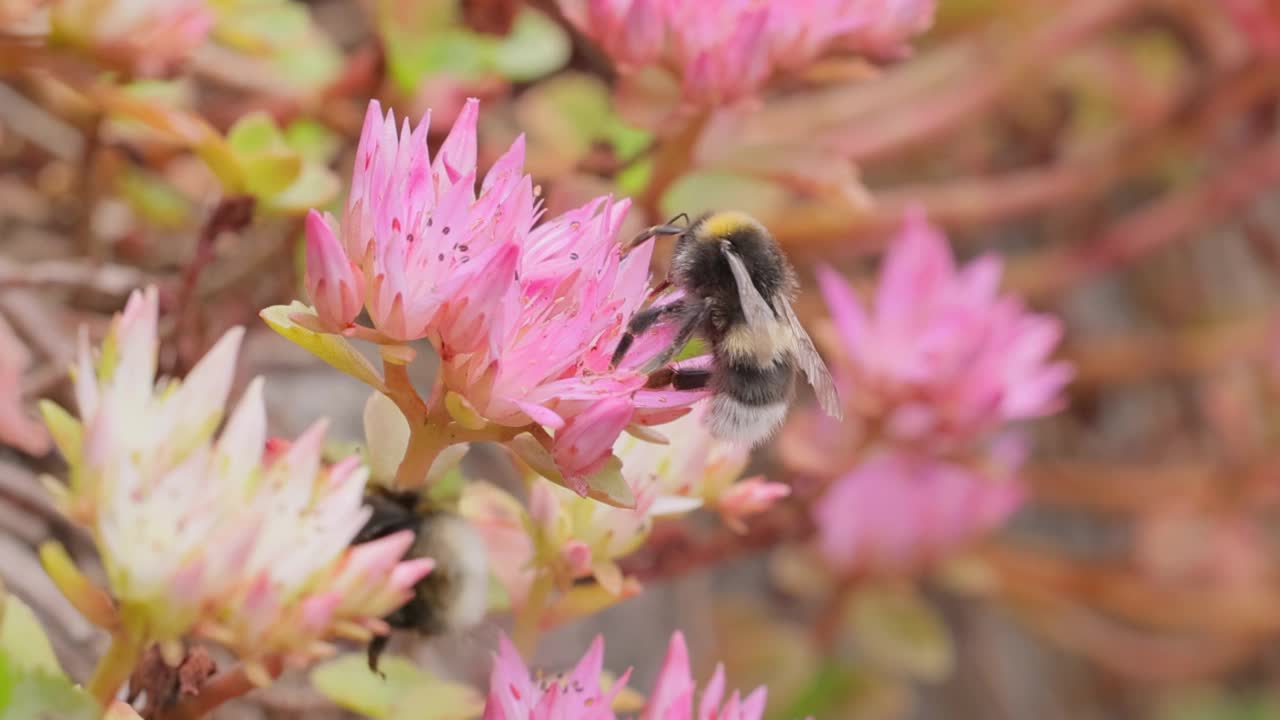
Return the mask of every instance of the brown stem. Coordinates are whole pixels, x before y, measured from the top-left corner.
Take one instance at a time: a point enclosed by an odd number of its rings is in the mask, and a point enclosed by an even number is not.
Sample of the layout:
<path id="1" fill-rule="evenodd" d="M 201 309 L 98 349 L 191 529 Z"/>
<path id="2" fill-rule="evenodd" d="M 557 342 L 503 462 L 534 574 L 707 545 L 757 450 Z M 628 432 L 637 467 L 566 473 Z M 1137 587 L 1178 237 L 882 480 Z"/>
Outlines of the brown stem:
<path id="1" fill-rule="evenodd" d="M 96 162 L 101 146 L 101 131 L 104 118 L 103 113 L 95 111 L 87 121 L 81 155 L 79 162 L 81 214 L 77 221 L 76 235 L 81 253 L 91 258 L 100 258 L 102 253 L 94 239 L 92 218 L 96 195 Z"/>
<path id="2" fill-rule="evenodd" d="M 885 188 L 877 192 L 875 206 L 862 214 L 826 204 L 768 219 L 770 227 L 794 254 L 829 257 L 835 254 L 855 255 L 878 251 L 900 225 L 906 208 L 918 205 L 923 206 L 931 220 L 952 230 L 979 228 L 1023 217 L 1049 207 L 1085 202 L 1106 194 L 1116 183 L 1144 171 L 1177 152 L 1202 145 L 1205 138 L 1277 88 L 1280 76 L 1274 63 L 1255 63 L 1205 83 L 1208 93 L 1192 88 L 1163 111 L 1119 132 L 1085 156 L 1042 167 L 1014 171 L 995 176 L 973 176 L 942 182 Z"/>
<path id="3" fill-rule="evenodd" d="M 985 61 L 976 62 L 972 77 L 958 79 L 941 88 L 933 87 L 916 100 L 915 107 L 889 106 L 841 132 L 840 153 L 858 162 L 895 156 L 907 150 L 936 142 L 971 118 L 998 103 L 1024 82 L 1043 82 L 1044 59 L 1060 57 L 1097 37 L 1101 31 L 1140 10 L 1146 0 L 1078 0 L 1062 5 L 1063 10 L 1041 26 L 1014 39 L 1013 47 L 1008 46 L 1009 38 L 1001 34 L 992 37 Z"/>
<path id="4" fill-rule="evenodd" d="M 799 503 L 790 502 L 781 504 L 751 520 L 746 533 L 741 535 L 726 527 L 717 527 L 714 531 L 698 536 L 684 523 L 663 524 L 656 527 L 642 550 L 620 560 L 619 564 L 626 575 L 634 577 L 642 582 L 686 574 L 739 557 L 762 551 L 786 542 L 801 540 L 811 536 L 813 529 L 812 522 Z"/>
<path id="5" fill-rule="evenodd" d="M 706 125 L 710 118 L 710 112 L 701 112 L 689 119 L 686 125 L 676 134 L 661 144 L 654 158 L 653 170 L 648 184 L 638 201 L 639 204 L 653 221 L 657 222 L 662 214 L 661 203 L 662 197 L 673 183 L 690 170 L 696 146 Z"/>
<path id="6" fill-rule="evenodd" d="M 172 313 L 176 320 L 173 337 L 177 351 L 174 356 L 172 372 L 179 375 L 190 367 L 203 349 L 202 339 L 197 336 L 200 314 L 193 300 L 201 273 L 213 259 L 215 243 L 222 232 L 237 232 L 247 227 L 252 220 L 256 202 L 252 196 L 225 196 L 214 209 L 200 231 L 193 257 L 183 270 L 175 304 Z"/>
<path id="7" fill-rule="evenodd" d="M 825 599 L 812 629 L 813 642 L 823 656 L 832 656 L 837 651 L 841 625 L 844 621 L 849 598 L 857 587 L 859 578 L 851 576 L 841 580 Z"/>
<path id="8" fill-rule="evenodd" d="M 1223 169 L 1199 185 L 1168 195 L 1121 219 L 1090 243 L 1036 258 L 1027 264 L 1011 266 L 1011 284 L 1037 299 L 1050 299 L 1099 275 L 1134 262 L 1188 234 L 1235 216 L 1280 182 L 1280 142 L 1270 141 L 1244 150 L 1222 162 Z"/>
<path id="9" fill-rule="evenodd" d="M 258 687 L 250 678 L 244 665 L 238 665 L 230 670 L 216 675 L 201 687 L 197 693 L 181 700 L 171 708 L 162 711 L 156 716 L 156 720 L 198 720 L 226 702 L 242 696 Z M 273 679 L 278 677 L 283 671 L 283 661 L 279 658 L 273 657 L 266 660 L 264 664 L 268 675 Z"/>

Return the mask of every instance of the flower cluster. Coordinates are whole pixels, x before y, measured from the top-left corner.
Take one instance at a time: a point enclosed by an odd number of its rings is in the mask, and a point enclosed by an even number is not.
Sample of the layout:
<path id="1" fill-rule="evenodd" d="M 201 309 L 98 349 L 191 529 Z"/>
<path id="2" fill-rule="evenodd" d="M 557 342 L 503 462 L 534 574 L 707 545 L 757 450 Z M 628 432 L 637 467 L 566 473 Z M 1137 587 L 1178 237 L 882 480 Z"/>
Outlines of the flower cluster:
<path id="1" fill-rule="evenodd" d="M 701 422 L 701 407 L 664 427 L 670 439 L 661 444 L 624 436 L 618 439 L 613 450 L 621 462 L 621 477 L 636 500 L 634 508 L 611 507 L 579 496 L 545 480 L 532 479 L 528 510 L 507 492 L 486 483 L 469 483 L 463 492 L 461 508 L 485 538 L 498 577 L 514 606 L 522 606 L 539 576 L 563 587 L 590 576 L 616 600 L 637 591 L 634 581 L 624 577 L 616 561 L 637 550 L 647 538 L 655 518 L 686 513 L 703 506 L 716 509 L 731 527 L 741 528 L 746 517 L 766 509 L 789 492 L 789 487 L 757 477 L 739 480 L 749 458 L 746 449 L 714 439 Z"/>
<path id="2" fill-rule="evenodd" d="M 626 427 L 664 422 L 685 413 L 700 394 L 642 389 L 646 378 L 637 371 L 671 336 L 657 331 L 641 338 L 621 368 L 609 369 L 609 358 L 627 319 L 648 295 L 649 246 L 624 255 L 615 237 L 629 204 L 604 197 L 534 227 L 540 206 L 529 176 L 522 174 L 524 143 L 520 138 L 494 163 L 476 189 L 477 101 L 469 101 L 433 159 L 426 143 L 430 115 L 412 129 L 407 122 L 398 134 L 392 113 L 384 116 L 377 102 L 371 102 L 359 144 L 351 190 L 341 223 L 312 211 L 307 224 L 307 286 L 315 305 L 315 317 L 294 317 L 317 331 L 371 339 L 387 347 L 426 338 L 441 356 L 441 392 L 430 400 L 433 412 L 445 404 L 455 420 L 470 428 L 506 428 L 513 432 L 534 427 L 555 432 L 552 441 L 541 431 L 542 449 L 550 454 L 554 478 L 584 496 L 592 487 L 588 478 L 607 469 L 614 442 Z M 372 328 L 354 323 L 363 309 L 368 313 Z"/>
<path id="3" fill-rule="evenodd" d="M 1000 261 L 988 255 L 957 268 L 945 238 L 915 211 L 887 253 L 871 311 L 866 308 L 850 286 L 833 271 L 821 270 L 818 277 L 836 329 L 834 372 L 850 421 L 838 427 L 817 417 L 801 418 L 784 440 L 794 463 L 813 468 L 812 459 L 822 456 L 841 458 L 854 468 L 836 481 L 816 509 L 822 546 L 835 565 L 847 569 L 858 563 L 902 565 L 928 560 L 944 548 L 1003 521 L 1018 506 L 1022 493 L 1014 478 L 1025 452 L 1021 439 L 1007 430 L 1009 423 L 1049 415 L 1061 407 L 1060 393 L 1073 374 L 1068 365 L 1048 359 L 1063 335 L 1060 323 L 1052 317 L 1029 313 L 1017 298 L 999 294 Z"/>
<path id="4" fill-rule="evenodd" d="M 811 0 L 796 3 L 777 0 L 733 0 L 729 2 L 686 2 L 679 0 L 561 0 L 566 15 L 612 58 L 624 75 L 658 66 L 673 72 L 687 103 L 710 108 L 756 94 L 776 73 L 795 72 L 829 51 L 857 52 L 874 56 L 895 56 L 904 52 L 907 39 L 927 29 L 933 21 L 933 0 Z"/>
<path id="5" fill-rule="evenodd" d="M 598 636 L 574 669 L 563 677 L 535 682 L 516 650 L 504 637 L 500 641 L 500 646 L 491 675 L 489 693 L 483 716 L 484 720 L 527 720 L 535 718 L 555 718 L 565 720 L 614 720 L 616 716 L 611 706 L 629 677 L 629 670 L 606 691 L 602 686 L 604 645 Z M 718 665 L 695 707 L 697 688 L 691 673 L 687 648 L 683 635 L 677 631 L 672 637 L 655 686 L 639 717 L 646 720 L 759 720 L 763 717 L 767 697 L 766 688 L 760 687 L 744 698 L 736 691 L 725 701 L 725 679 L 723 665 Z"/>
<path id="6" fill-rule="evenodd" d="M 324 640 L 337 635 L 367 638 L 373 630 L 383 630 L 380 618 L 407 601 L 411 587 L 431 569 L 431 560 L 400 561 L 413 538 L 406 532 L 352 548 L 348 546 L 369 515 L 362 502 L 367 472 L 354 457 L 322 468 L 323 420 L 267 459 L 266 416 L 260 378 L 251 383 L 215 439 L 231 386 L 242 329 L 229 330 L 182 382 L 157 382 L 157 291 L 135 292 L 113 325 L 96 360 L 83 336 L 74 378 L 80 421 L 51 405 L 43 407 L 51 430 L 71 469 L 67 486 L 49 482 L 61 510 L 91 530 L 101 553 L 122 626 L 133 630 L 139 642 L 156 641 L 173 650 L 184 637 L 196 635 L 218 640 L 239 654 L 263 682 L 268 659 L 301 664 L 330 651 Z"/>

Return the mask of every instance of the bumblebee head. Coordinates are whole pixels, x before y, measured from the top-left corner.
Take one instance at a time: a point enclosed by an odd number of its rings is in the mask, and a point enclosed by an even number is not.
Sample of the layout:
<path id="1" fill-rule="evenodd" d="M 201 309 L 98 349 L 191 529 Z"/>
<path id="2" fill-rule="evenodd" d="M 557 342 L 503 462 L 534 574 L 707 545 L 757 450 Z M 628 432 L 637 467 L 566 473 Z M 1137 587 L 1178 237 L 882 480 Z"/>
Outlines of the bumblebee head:
<path id="1" fill-rule="evenodd" d="M 691 227 L 690 232 L 696 239 L 707 241 L 715 241 L 732 243 L 735 239 L 746 236 L 754 236 L 766 233 L 762 224 L 754 218 L 740 211 L 721 211 L 706 215 Z"/>
<path id="2" fill-rule="evenodd" d="M 739 211 L 717 211 L 708 213 L 683 227 L 675 223 L 682 219 L 688 222 L 688 215 L 683 213 L 674 217 L 668 223 L 651 227 L 637 235 L 628 245 L 629 250 L 655 237 L 676 235 L 702 242 L 715 242 L 721 244 L 735 245 L 735 240 L 745 237 L 768 237 L 767 231 L 759 221 L 747 214 Z"/>

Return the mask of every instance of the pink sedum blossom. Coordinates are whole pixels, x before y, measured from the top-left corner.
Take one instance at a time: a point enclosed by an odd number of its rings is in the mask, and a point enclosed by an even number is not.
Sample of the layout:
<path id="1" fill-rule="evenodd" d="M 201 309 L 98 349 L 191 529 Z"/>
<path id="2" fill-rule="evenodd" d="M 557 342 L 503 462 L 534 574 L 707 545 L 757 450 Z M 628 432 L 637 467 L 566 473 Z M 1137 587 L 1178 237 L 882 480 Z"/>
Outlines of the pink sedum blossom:
<path id="1" fill-rule="evenodd" d="M 624 686 L 629 673 L 618 680 L 607 693 L 601 689 L 604 651 L 603 640 L 598 636 L 574 669 L 564 677 L 534 681 L 515 647 L 504 636 L 499 639 L 499 649 L 490 678 L 490 688 L 482 720 L 614 720 L 616 716 L 611 709 L 612 700 Z"/>
<path id="2" fill-rule="evenodd" d="M 900 55 L 908 38 L 927 30 L 933 20 L 934 0 L 810 0 L 802 2 L 775 0 L 730 0 L 726 2 L 689 2 L 685 0 L 560 0 L 566 15 L 607 53 L 625 75 L 650 67 L 662 67 L 674 75 L 688 103 L 711 108 L 757 94 L 776 73 L 798 71 L 830 50 L 850 50 L 877 56 Z"/>
<path id="3" fill-rule="evenodd" d="M 835 478 L 814 508 L 821 551 L 832 566 L 845 573 L 911 571 L 937 561 L 962 544 L 998 527 L 1020 506 L 1024 491 L 1016 476 L 1027 450 L 1013 423 L 1056 413 L 1062 406 L 1062 391 L 1073 375 L 1070 365 L 1050 359 L 1063 334 L 1060 322 L 1051 316 L 1029 313 L 1016 297 L 999 294 L 1000 260 L 989 254 L 961 267 L 956 264 L 944 237 L 914 211 L 888 250 L 869 306 L 832 270 L 821 268 L 818 279 L 833 318 L 832 367 L 849 419 L 842 426 L 812 414 L 796 418 L 784 436 L 783 447 L 793 468 Z"/>
<path id="4" fill-rule="evenodd" d="M 1012 475 L 1020 460 L 1021 446 L 1010 442 L 1001 451 L 1008 456 L 994 461 L 981 471 L 958 462 L 938 459 L 893 449 L 874 455 L 835 481 L 814 508 L 819 547 L 828 563 L 839 571 L 893 572 L 916 569 L 949 555 L 966 542 L 999 526 L 1020 506 L 1025 492 Z"/>
<path id="5" fill-rule="evenodd" d="M 163 74 L 187 59 L 205 40 L 215 24 L 213 11 L 206 0 L 56 0 L 52 5 L 52 21 L 55 36 L 78 45 L 89 46 L 97 52 L 129 65 L 136 72 L 146 75 Z"/>
<path id="6" fill-rule="evenodd" d="M 83 335 L 74 379 L 80 422 L 59 411 L 45 411 L 53 434 L 71 466 L 68 486 L 52 485 L 60 508 L 90 529 L 101 552 L 111 592 L 127 625 L 170 647 L 192 634 L 214 638 L 239 653 L 265 681 L 264 661 L 275 656 L 299 665 L 330 650 L 325 641 L 336 635 L 363 637 L 382 627 L 380 618 L 406 601 L 413 584 L 431 569 L 430 560 L 399 561 L 413 538 L 407 532 L 351 549 L 348 544 L 369 516 L 362 497 L 367 472 L 354 457 L 327 468 L 320 463 L 325 423 L 319 422 L 293 443 L 268 443 L 261 379 L 251 382 L 219 435 L 215 435 L 231 386 L 242 329 L 230 330 L 182 381 L 156 382 L 158 302 L 155 289 L 133 293 L 95 360 Z"/>
<path id="7" fill-rule="evenodd" d="M 768 691 L 761 685 L 743 699 L 736 690 L 725 702 L 725 676 L 723 664 L 718 664 L 695 707 L 696 686 L 692 678 L 687 646 L 682 633 L 678 631 L 673 634 L 655 686 L 641 715 L 639 720 L 728 720 L 759 720 L 763 717 Z"/>
<path id="8" fill-rule="evenodd" d="M 491 675 L 489 692 L 483 720 L 613 720 L 617 717 L 610 705 L 625 685 L 630 669 L 605 692 L 602 688 L 604 643 L 598 635 L 579 663 L 568 675 L 535 682 L 516 650 L 504 636 L 500 640 L 500 647 Z M 724 668 L 720 664 L 699 698 L 691 673 L 687 647 L 682 633 L 677 631 L 672 637 L 654 689 L 639 716 L 640 720 L 761 720 L 765 711 L 766 691 L 762 686 L 743 699 L 736 691 L 726 701 Z"/>
<path id="9" fill-rule="evenodd" d="M 530 178 L 523 174 L 524 143 L 521 137 L 491 166 L 476 192 L 478 102 L 469 100 L 433 159 L 426 144 L 429 116 L 412 129 L 406 122 L 398 134 L 393 116 L 372 101 L 365 121 L 346 210 L 340 224 L 313 213 L 307 223 L 308 265 L 306 281 L 317 315 L 302 320 L 320 330 L 367 337 L 388 345 L 428 338 L 439 353 L 444 390 L 461 398 L 471 423 L 512 428 L 539 425 L 555 433 L 548 450 L 564 484 L 585 496 L 589 477 L 605 468 L 615 440 L 627 426 L 664 422 L 683 414 L 702 393 L 644 390 L 645 377 L 637 370 L 662 348 L 671 332 L 653 332 L 639 339 L 622 367 L 610 370 L 607 363 L 629 317 L 648 298 L 651 245 L 623 255 L 616 236 L 630 203 L 602 197 L 534 227 L 540 208 Z M 373 329 L 353 326 L 361 308 L 367 309 Z"/>
<path id="10" fill-rule="evenodd" d="M 819 281 L 839 337 L 841 360 L 832 368 L 849 415 L 880 426 L 884 434 L 897 442 L 926 443 L 936 451 L 957 448 L 1000 429 L 1005 423 L 1050 415 L 1063 407 L 1062 390 L 1074 375 L 1068 364 L 1049 360 L 1062 337 L 1062 324 L 1052 316 L 1029 313 L 1016 297 L 998 294 L 1002 263 L 995 255 L 984 256 L 963 267 L 957 267 L 944 237 L 929 225 L 921 213 L 913 211 L 887 253 L 872 307 L 868 310 L 845 281 L 828 268 L 819 270 Z"/>

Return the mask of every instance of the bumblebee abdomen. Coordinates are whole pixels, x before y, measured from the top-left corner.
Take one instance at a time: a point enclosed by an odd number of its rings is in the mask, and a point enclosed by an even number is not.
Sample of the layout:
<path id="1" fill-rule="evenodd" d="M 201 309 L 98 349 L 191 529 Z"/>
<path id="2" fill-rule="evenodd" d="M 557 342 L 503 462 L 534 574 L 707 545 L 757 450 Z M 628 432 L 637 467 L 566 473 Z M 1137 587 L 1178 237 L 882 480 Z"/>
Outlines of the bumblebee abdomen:
<path id="1" fill-rule="evenodd" d="M 795 390 L 795 370 L 790 363 L 781 361 L 762 364 L 747 362 L 727 356 L 719 356 L 716 360 L 713 376 L 713 394 L 709 402 L 709 410 L 706 420 L 709 431 L 723 439 L 753 445 L 763 441 L 774 433 L 785 418 Z"/>

